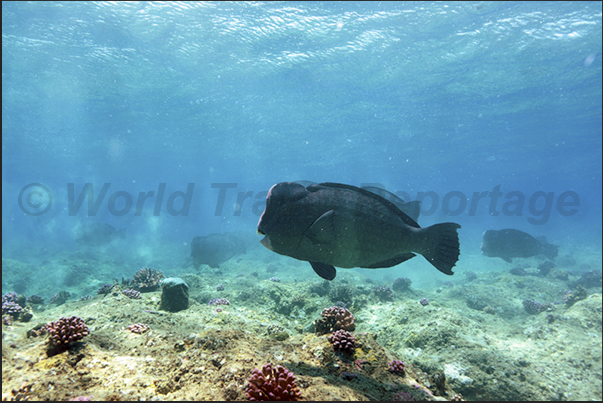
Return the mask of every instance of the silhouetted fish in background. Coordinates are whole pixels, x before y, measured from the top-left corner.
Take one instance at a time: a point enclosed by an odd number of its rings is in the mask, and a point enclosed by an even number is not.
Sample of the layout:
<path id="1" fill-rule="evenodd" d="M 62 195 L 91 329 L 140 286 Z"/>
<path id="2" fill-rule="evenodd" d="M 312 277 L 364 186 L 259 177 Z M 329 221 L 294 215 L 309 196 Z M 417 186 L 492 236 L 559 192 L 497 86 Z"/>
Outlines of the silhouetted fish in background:
<path id="1" fill-rule="evenodd" d="M 545 237 L 536 238 L 524 232 L 514 229 L 505 229 L 501 230 L 489 230 L 484 232 L 483 237 L 483 242 L 481 248 L 483 255 L 490 257 L 499 257 L 512 264 L 512 258 L 518 257 L 525 258 L 542 254 L 550 259 L 554 259 L 558 254 L 558 246 L 547 243 Z"/>
<path id="2" fill-rule="evenodd" d="M 283 182 L 273 186 L 268 193 L 265 209 L 258 224 L 258 233 L 265 236 L 260 243 L 277 253 L 309 262 L 318 275 L 330 281 L 336 276 L 335 266 L 345 268 L 382 268 L 395 266 L 415 256 L 413 252 L 420 253 L 441 272 L 452 275 L 451 268 L 456 264 L 460 252 L 457 230 L 461 226 L 455 223 L 436 224 L 426 228 L 420 228 L 418 224 L 391 201 L 371 191 L 349 185 L 333 183 L 311 184 L 307 186 L 293 182 Z M 386 192 L 400 200 L 396 195 Z"/>
<path id="3" fill-rule="evenodd" d="M 244 240 L 235 233 L 217 233 L 204 236 L 194 237 L 191 243 L 191 255 L 193 259 L 193 266 L 198 269 L 201 264 L 206 264 L 213 268 L 219 268 L 220 264 L 239 254 L 246 253 L 246 246 Z"/>
<path id="4" fill-rule="evenodd" d="M 118 230 L 107 224 L 97 223 L 82 226 L 76 233 L 76 244 L 87 246 L 101 246 L 109 243 L 116 239 L 125 239 L 125 234 L 126 230 L 125 228 Z"/>

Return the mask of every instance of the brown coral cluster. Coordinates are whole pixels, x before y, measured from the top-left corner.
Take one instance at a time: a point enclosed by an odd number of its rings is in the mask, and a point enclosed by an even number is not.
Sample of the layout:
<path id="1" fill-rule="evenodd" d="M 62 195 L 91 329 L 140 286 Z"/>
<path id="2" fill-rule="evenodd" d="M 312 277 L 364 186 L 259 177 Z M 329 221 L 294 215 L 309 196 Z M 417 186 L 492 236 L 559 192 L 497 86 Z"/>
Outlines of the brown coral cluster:
<path id="1" fill-rule="evenodd" d="M 75 342 L 80 340 L 89 334 L 89 330 L 82 319 L 73 315 L 72 317 L 68 318 L 63 317 L 56 321 L 50 323 L 45 326 L 45 329 L 50 337 L 49 339 L 51 346 L 58 348 L 65 349 Z"/>
<path id="2" fill-rule="evenodd" d="M 322 317 L 314 322 L 317 334 L 320 335 L 331 333 L 338 330 L 355 331 L 355 316 L 346 308 L 334 306 L 329 308 L 324 309 L 321 314 Z"/>

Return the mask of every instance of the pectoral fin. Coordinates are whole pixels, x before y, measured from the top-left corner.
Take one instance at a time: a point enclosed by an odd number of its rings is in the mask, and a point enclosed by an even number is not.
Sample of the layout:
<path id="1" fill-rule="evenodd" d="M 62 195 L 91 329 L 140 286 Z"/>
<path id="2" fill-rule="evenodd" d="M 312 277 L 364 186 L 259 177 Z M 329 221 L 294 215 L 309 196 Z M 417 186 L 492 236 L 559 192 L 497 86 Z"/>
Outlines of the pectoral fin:
<path id="1" fill-rule="evenodd" d="M 304 234 L 312 243 L 319 244 L 329 244 L 334 242 L 336 237 L 335 231 L 334 220 L 334 210 L 329 210 L 320 216 L 310 227 Z"/>
<path id="2" fill-rule="evenodd" d="M 335 278 L 336 274 L 336 269 L 331 265 L 326 264 L 317 262 L 309 262 L 316 273 L 321 277 L 327 280 L 332 280 Z"/>

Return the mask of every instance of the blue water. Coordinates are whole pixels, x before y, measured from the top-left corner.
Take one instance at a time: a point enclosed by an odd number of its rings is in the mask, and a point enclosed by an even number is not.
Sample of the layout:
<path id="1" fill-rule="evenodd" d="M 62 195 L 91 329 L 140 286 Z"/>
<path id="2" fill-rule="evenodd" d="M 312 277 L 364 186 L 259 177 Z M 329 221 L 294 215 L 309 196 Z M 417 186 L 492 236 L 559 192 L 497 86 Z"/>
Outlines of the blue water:
<path id="1" fill-rule="evenodd" d="M 302 180 L 381 185 L 391 191 L 405 192 L 414 200 L 420 192 L 434 192 L 439 199 L 432 209 L 431 198 L 424 199 L 421 226 L 446 221 L 460 222 L 461 261 L 479 252 L 482 231 L 514 227 L 559 244 L 562 255 L 579 247 L 601 248 L 602 142 L 602 14 L 600 2 L 462 2 L 240 3 L 4 2 L 2 10 L 2 257 L 27 260 L 34 255 L 39 259 L 78 249 L 73 235 L 82 224 L 101 222 L 127 229 L 127 245 L 135 256 L 141 246 L 175 243 L 186 246 L 194 236 L 227 231 L 246 231 L 254 235 L 266 192 L 276 182 Z M 504 214 L 503 207 L 509 194 L 524 198 L 523 204 Z M 76 201 L 87 183 L 95 194 L 76 207 Z M 90 208 L 104 186 L 109 186 L 96 211 Z M 496 204 L 486 193 L 498 185 L 501 195 Z M 173 193 L 184 192 L 193 184 L 187 212 L 185 198 Z M 140 193 L 152 192 L 147 199 L 136 212 Z M 165 185 L 164 199 L 157 204 L 157 192 Z M 238 194 L 250 194 L 237 208 Z M 220 188 L 227 190 L 221 204 Z"/>

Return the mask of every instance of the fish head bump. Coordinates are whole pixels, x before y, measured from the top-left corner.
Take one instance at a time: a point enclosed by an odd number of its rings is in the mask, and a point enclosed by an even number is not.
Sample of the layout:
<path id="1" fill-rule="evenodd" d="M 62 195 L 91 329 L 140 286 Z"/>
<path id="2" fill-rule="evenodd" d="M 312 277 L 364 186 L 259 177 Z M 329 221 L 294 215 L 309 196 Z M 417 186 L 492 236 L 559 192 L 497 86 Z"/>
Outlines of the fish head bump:
<path id="1" fill-rule="evenodd" d="M 299 200 L 306 196 L 309 192 L 303 185 L 293 182 L 281 182 L 272 186 L 267 195 L 266 202 L 266 207 L 259 220 L 257 232 L 262 235 L 267 236 L 260 242 L 269 249 L 273 250 L 270 239 L 271 235 L 278 235 L 282 230 L 285 223 L 282 221 L 286 219 L 283 213 L 286 208 L 289 204 Z"/>

